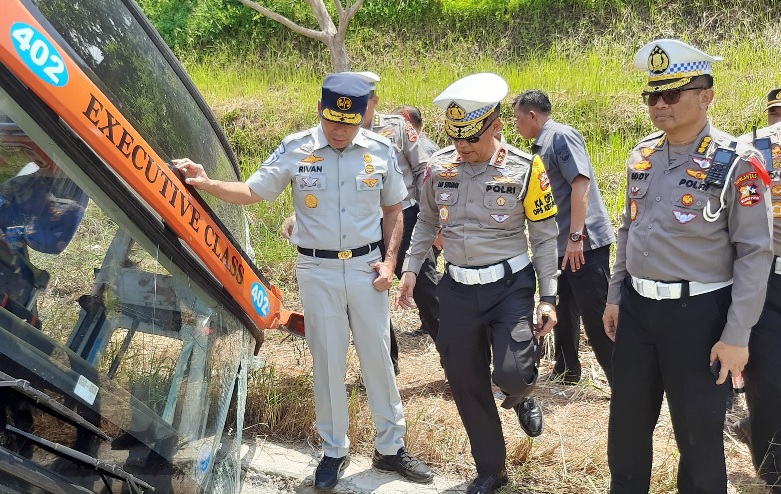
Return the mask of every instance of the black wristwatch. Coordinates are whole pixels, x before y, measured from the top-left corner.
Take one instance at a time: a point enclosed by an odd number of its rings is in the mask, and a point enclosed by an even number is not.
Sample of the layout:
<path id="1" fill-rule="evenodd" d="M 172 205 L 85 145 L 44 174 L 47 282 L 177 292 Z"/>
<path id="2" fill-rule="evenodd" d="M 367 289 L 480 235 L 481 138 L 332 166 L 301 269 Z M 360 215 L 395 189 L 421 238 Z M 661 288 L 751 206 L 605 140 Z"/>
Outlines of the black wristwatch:
<path id="1" fill-rule="evenodd" d="M 588 236 L 584 233 L 580 232 L 573 232 L 569 234 L 569 239 L 574 242 L 584 241 L 583 240 Z"/>

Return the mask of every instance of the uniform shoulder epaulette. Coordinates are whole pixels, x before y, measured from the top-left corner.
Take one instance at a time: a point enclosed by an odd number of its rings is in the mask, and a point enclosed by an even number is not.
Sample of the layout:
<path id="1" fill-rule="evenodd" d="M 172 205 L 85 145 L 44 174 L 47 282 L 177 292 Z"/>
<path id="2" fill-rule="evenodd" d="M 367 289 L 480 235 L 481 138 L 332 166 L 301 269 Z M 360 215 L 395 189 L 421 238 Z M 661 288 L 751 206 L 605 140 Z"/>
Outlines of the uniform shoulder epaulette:
<path id="1" fill-rule="evenodd" d="M 508 151 L 508 155 L 521 158 L 526 161 L 531 162 L 533 159 L 534 155 L 526 152 L 516 147 L 508 145 L 506 147 Z"/>
<path id="2" fill-rule="evenodd" d="M 657 141 L 666 133 L 663 131 L 659 130 L 647 135 L 638 141 L 638 145 L 643 144 L 645 144 L 651 141 Z"/>
<path id="3" fill-rule="evenodd" d="M 432 162 L 451 161 L 455 153 L 455 147 L 451 144 L 440 149 L 433 154 L 431 156 L 429 160 L 430 164 Z"/>
<path id="4" fill-rule="evenodd" d="M 296 141 L 301 140 L 314 135 L 318 127 L 314 127 L 312 128 L 290 134 L 283 138 L 282 143 L 287 147 L 291 147 L 288 145 Z"/>
<path id="5" fill-rule="evenodd" d="M 391 141 L 387 138 L 374 132 L 361 128 L 360 131 L 365 138 L 373 140 L 383 144 L 389 146 L 389 147 L 393 145 Z"/>
<path id="6" fill-rule="evenodd" d="M 407 122 L 402 115 L 388 114 L 378 114 L 380 118 L 380 123 L 385 123 L 390 122 L 399 125 L 403 128 Z"/>

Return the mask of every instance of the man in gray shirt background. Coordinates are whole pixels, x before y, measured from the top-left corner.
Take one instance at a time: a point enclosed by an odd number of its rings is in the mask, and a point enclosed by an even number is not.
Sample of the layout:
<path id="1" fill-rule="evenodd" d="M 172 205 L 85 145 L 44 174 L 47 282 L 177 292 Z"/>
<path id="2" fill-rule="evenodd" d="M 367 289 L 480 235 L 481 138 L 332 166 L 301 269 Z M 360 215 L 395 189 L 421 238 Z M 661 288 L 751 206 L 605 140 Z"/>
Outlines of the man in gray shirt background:
<path id="1" fill-rule="evenodd" d="M 610 276 L 609 261 L 611 244 L 615 242 L 615 236 L 603 201 L 595 180 L 593 168 L 582 136 L 573 128 L 551 119 L 552 106 L 548 96 L 540 90 L 528 90 L 516 97 L 513 105 L 517 131 L 526 139 L 533 139 L 532 152 L 540 156 L 545 166 L 558 210 L 556 219 L 559 229 L 557 241 L 561 274 L 559 278 L 559 298 L 557 306 L 558 324 L 554 327 L 556 363 L 550 378 L 568 384 L 577 384 L 581 378 L 581 365 L 578 355 L 581 317 L 590 344 L 599 363 L 606 375 L 608 383 L 612 383 L 612 369 L 611 360 L 613 343 L 604 332 L 602 321 Z"/>

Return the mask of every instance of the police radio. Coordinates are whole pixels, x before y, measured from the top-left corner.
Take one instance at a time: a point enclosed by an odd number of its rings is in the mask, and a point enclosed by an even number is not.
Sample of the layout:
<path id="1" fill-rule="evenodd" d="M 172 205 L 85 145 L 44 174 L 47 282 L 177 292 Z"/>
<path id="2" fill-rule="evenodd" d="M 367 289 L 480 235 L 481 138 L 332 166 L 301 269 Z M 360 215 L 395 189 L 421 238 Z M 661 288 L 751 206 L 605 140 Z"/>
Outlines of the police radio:
<path id="1" fill-rule="evenodd" d="M 707 184 L 722 187 L 724 186 L 726 177 L 729 171 L 730 167 L 736 156 L 735 152 L 729 149 L 723 148 L 717 148 L 714 155 L 711 159 L 711 163 L 704 181 Z"/>
<path id="2" fill-rule="evenodd" d="M 765 163 L 765 167 L 768 172 L 772 172 L 773 170 L 772 156 L 771 149 L 772 145 L 770 137 L 756 138 L 756 126 L 754 126 L 752 131 L 753 133 L 753 144 L 756 149 L 761 153 L 764 159 Z"/>

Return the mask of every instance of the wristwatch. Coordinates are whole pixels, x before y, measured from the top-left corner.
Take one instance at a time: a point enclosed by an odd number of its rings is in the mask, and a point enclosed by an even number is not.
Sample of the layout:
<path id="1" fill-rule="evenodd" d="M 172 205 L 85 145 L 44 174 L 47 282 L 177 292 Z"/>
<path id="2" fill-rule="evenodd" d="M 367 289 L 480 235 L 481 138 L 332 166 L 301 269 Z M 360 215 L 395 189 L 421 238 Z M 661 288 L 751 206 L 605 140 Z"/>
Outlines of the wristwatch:
<path id="1" fill-rule="evenodd" d="M 587 239 L 587 235 L 581 232 L 573 232 L 569 234 L 569 239 L 574 242 L 576 242 L 583 241 L 586 237 Z"/>

